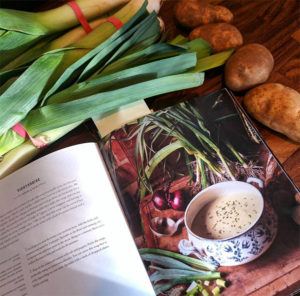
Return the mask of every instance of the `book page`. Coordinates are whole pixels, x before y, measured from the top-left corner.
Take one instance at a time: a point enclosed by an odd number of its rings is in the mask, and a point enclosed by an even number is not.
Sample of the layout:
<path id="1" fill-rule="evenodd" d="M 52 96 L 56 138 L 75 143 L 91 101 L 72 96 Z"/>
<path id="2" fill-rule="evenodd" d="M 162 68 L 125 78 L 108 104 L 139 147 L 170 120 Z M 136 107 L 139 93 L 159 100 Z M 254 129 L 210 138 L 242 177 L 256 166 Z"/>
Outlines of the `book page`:
<path id="1" fill-rule="evenodd" d="M 36 296 L 70 295 L 154 295 L 153 290 L 118 203 L 103 164 L 96 144 L 88 143 L 69 147 L 48 155 L 30 164 L 4 179 L 0 183 L 0 295 L 5 296 L 38 295 Z"/>

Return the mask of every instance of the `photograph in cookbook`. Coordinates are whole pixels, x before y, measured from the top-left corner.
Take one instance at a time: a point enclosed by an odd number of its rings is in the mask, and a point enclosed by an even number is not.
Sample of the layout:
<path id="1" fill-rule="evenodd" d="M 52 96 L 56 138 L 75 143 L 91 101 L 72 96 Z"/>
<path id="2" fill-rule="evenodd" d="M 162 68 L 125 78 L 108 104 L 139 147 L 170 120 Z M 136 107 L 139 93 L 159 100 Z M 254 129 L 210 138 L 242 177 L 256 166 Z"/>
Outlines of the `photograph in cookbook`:
<path id="1" fill-rule="evenodd" d="M 144 117 L 113 132 L 106 137 L 102 149 L 104 158 L 121 203 L 125 215 L 135 241 L 157 295 L 197 295 L 201 292 L 216 295 L 222 291 L 226 295 L 235 295 L 236 281 L 248 280 L 245 266 L 252 264 L 253 268 L 272 268 L 279 263 L 277 258 L 284 260 L 288 253 L 294 252 L 299 257 L 298 229 L 290 214 L 291 207 L 299 196 L 299 190 L 292 182 L 264 142 L 234 97 L 225 89 L 205 96 L 189 96 L 181 103 L 153 113 Z M 284 244 L 289 247 L 280 248 Z"/>

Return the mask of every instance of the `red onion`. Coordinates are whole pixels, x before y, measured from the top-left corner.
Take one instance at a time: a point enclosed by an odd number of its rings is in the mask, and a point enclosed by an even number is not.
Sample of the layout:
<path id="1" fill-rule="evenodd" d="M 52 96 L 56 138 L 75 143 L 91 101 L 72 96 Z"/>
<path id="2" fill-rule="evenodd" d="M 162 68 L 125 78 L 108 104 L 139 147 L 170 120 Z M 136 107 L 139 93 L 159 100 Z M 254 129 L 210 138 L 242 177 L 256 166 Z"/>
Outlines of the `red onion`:
<path id="1" fill-rule="evenodd" d="M 186 204 L 185 196 L 184 195 L 183 191 L 179 190 L 174 191 L 174 192 L 169 194 L 168 201 L 169 205 L 175 210 L 181 211 L 185 210 Z"/>
<path id="2" fill-rule="evenodd" d="M 155 192 L 152 197 L 152 200 L 155 207 L 156 208 L 159 210 L 164 210 L 168 208 L 169 207 L 168 204 L 166 196 L 166 194 L 163 190 L 159 190 Z"/>

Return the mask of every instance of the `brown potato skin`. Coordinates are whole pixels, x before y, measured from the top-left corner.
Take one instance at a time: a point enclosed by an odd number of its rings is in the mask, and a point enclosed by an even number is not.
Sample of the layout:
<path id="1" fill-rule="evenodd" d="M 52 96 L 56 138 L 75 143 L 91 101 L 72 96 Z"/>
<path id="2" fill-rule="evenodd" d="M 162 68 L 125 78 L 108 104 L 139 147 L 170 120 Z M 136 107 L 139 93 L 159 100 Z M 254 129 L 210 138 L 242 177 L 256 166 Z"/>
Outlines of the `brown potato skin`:
<path id="1" fill-rule="evenodd" d="M 190 33 L 189 38 L 191 40 L 198 38 L 202 38 L 210 43 L 214 52 L 218 52 L 223 51 L 230 48 L 235 48 L 243 44 L 243 38 L 241 34 L 238 29 L 234 26 L 226 23 L 218 23 L 216 24 L 210 24 L 202 26 L 196 28 Z"/>
<path id="2" fill-rule="evenodd" d="M 240 48 L 230 57 L 226 63 L 225 68 L 225 83 L 227 87 L 234 91 L 240 91 L 245 90 L 262 83 L 266 82 L 269 77 L 274 65 L 274 60 L 272 55 L 270 51 L 264 46 L 259 44 L 254 43 L 252 44 L 248 44 Z"/>
<path id="3" fill-rule="evenodd" d="M 300 142 L 300 94 L 295 90 L 278 83 L 265 83 L 250 90 L 244 97 L 243 103 L 250 115 L 260 122 L 272 129 L 285 135 L 296 142 Z"/>
<path id="4" fill-rule="evenodd" d="M 211 5 L 206 2 L 208 1 L 198 0 L 180 0 L 176 5 L 174 11 L 175 17 L 180 24 L 185 27 L 190 28 L 194 28 L 204 24 L 214 23 L 219 22 L 223 22 L 230 23 L 233 19 L 233 15 L 230 10 L 223 6 L 217 5 Z"/>

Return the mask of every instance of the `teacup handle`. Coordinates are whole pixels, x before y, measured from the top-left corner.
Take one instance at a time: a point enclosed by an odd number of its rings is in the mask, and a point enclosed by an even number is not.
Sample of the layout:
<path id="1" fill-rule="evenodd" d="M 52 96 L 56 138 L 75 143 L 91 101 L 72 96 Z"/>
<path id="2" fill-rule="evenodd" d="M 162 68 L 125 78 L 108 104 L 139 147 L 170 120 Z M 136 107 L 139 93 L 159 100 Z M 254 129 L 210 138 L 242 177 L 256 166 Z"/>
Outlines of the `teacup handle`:
<path id="1" fill-rule="evenodd" d="M 253 183 L 257 184 L 258 188 L 258 189 L 262 189 L 264 188 L 264 184 L 262 180 L 258 178 L 254 177 L 248 177 L 246 181 L 248 183 Z"/>

